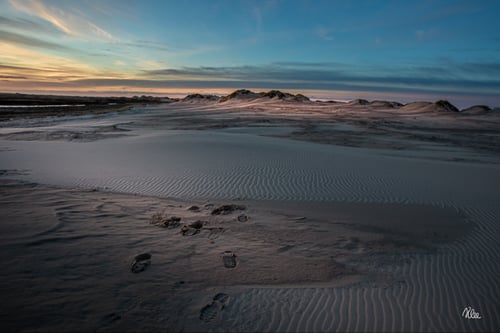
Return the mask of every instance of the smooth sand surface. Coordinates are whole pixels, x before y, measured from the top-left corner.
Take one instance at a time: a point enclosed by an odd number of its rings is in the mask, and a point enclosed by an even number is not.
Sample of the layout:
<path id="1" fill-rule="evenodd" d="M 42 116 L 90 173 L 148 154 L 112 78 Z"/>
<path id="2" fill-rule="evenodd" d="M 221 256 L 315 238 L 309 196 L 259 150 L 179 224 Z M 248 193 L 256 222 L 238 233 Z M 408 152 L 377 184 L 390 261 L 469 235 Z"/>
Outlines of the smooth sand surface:
<path id="1" fill-rule="evenodd" d="M 304 116 L 353 135 L 365 129 L 351 119 L 363 116 L 361 110 L 340 124 L 327 122 L 324 114 L 304 107 L 299 115 L 286 115 L 287 104 L 244 103 L 223 106 L 178 104 L 134 110 L 117 115 L 22 122 L 4 124 L 0 141 L 1 253 L 3 265 L 0 282 L 4 302 L 1 308 L 2 327 L 8 330 L 163 331 L 489 331 L 499 330 L 499 224 L 500 170 L 495 146 L 484 149 L 484 137 L 471 146 L 453 145 L 455 134 L 447 134 L 440 143 L 366 132 L 376 141 L 387 140 L 387 146 L 320 144 L 292 133 L 302 126 L 313 136 L 326 136 L 322 129 L 308 130 Z M 441 128 L 474 127 L 476 136 L 484 119 L 457 120 L 441 115 L 426 116 L 411 110 L 419 131 L 437 133 Z M 246 207 L 224 215 L 211 215 L 212 210 L 222 204 L 234 204 Z M 150 253 L 152 259 L 139 262 L 145 269 L 137 273 L 130 272 L 137 255 Z M 462 318 L 463 308 L 470 306 L 483 316 L 475 320 Z M 496 136 L 494 121 L 484 125 L 491 137 Z M 256 108 L 267 113 L 255 117 Z M 395 141 L 404 149 L 394 149 Z"/>

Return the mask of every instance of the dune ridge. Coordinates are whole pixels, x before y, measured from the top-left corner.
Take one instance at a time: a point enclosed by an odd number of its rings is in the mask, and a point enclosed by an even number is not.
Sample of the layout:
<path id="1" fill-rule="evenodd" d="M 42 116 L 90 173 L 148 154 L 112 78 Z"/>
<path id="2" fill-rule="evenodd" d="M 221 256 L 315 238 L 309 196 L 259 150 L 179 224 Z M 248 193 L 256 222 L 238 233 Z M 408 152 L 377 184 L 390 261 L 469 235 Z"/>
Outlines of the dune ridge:
<path id="1" fill-rule="evenodd" d="M 107 112 L 106 108 L 115 111 L 120 107 L 137 105 L 178 103 L 185 104 L 211 104 L 215 103 L 226 104 L 238 104 L 244 101 L 265 102 L 270 100 L 277 102 L 316 104 L 337 104 L 347 106 L 371 106 L 379 108 L 399 109 L 407 111 L 436 112 L 444 112 L 470 114 L 487 114 L 499 110 L 485 105 L 475 105 L 460 109 L 446 100 L 439 100 L 435 102 L 410 102 L 405 104 L 393 101 L 356 99 L 346 102 L 325 101 L 319 100 L 314 101 L 300 93 L 294 94 L 277 90 L 272 90 L 265 92 L 256 92 L 246 89 L 239 89 L 227 95 L 219 95 L 195 93 L 187 95 L 183 98 L 158 97 L 150 96 L 118 97 L 65 96 L 51 95 L 40 95 L 0 93 L 0 113 L 10 117 L 35 116 L 38 112 L 41 116 L 52 115 L 59 115 L 65 113 L 90 113 L 93 109 Z M 52 106 L 64 106 L 64 108 L 53 108 L 49 110 L 38 110 L 29 108 L 29 106 L 37 107 L 45 105 Z M 23 109 L 15 109 L 16 106 L 23 106 Z M 9 119 L 3 116 L 0 121 Z"/>
<path id="2" fill-rule="evenodd" d="M 245 102 L 265 102 L 271 100 L 275 102 L 288 102 L 312 104 L 323 105 L 338 105 L 347 107 L 352 106 L 371 106 L 377 108 L 383 108 L 414 112 L 437 112 L 467 114 L 487 114 L 497 110 L 484 105 L 476 105 L 461 109 L 458 108 L 447 100 L 439 100 L 435 102 L 410 102 L 405 104 L 393 101 L 389 101 L 377 100 L 369 101 L 365 99 L 356 99 L 346 102 L 323 101 L 321 100 L 313 101 L 302 94 L 294 94 L 277 90 L 273 90 L 266 92 L 259 92 L 257 93 L 247 89 L 241 89 L 224 96 L 201 94 L 192 94 L 188 95 L 182 99 L 172 100 L 180 103 L 197 104 L 215 104 L 219 103 L 224 104 L 230 103 L 234 105 Z"/>

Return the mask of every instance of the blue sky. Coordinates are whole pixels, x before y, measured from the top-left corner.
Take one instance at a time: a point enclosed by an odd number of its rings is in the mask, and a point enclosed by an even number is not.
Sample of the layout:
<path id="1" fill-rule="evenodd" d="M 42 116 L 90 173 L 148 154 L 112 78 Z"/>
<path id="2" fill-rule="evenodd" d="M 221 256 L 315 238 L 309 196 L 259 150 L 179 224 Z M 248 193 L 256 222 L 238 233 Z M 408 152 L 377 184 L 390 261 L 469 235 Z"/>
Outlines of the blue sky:
<path id="1" fill-rule="evenodd" d="M 147 94 L 180 95 L 193 92 L 226 93 L 237 88 L 249 88 L 257 90 L 279 89 L 304 93 L 312 97 L 346 99 L 355 98 L 392 99 L 401 101 L 447 99 L 460 105 L 485 104 L 500 106 L 500 1 L 473 0 L 369 1 L 357 0 L 249 1 L 67 1 L 12 0 L 0 2 L 0 91 L 76 94 Z"/>

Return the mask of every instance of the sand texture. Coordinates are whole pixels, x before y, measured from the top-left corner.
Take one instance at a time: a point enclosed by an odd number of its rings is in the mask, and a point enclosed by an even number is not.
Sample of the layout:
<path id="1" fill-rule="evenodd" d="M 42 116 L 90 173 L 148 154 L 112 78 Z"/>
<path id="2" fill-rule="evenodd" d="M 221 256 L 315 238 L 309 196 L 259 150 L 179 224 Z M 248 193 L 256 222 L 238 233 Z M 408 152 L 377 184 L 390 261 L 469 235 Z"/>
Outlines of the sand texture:
<path id="1" fill-rule="evenodd" d="M 316 103 L 293 96 L 244 94 L 223 100 L 196 96 L 169 104 L 135 108 L 114 114 L 12 120 L 0 124 L 0 254 L 3 265 L 0 280 L 2 303 L 0 308 L 1 328 L 7 331 L 159 331 L 188 332 L 211 331 L 235 332 L 434 331 L 499 331 L 500 308 L 499 227 L 500 166 L 498 117 L 492 110 L 453 111 L 446 103 L 413 103 L 405 106 L 386 102 Z M 481 314 L 481 319 L 465 319 L 461 312 L 469 306 Z"/>

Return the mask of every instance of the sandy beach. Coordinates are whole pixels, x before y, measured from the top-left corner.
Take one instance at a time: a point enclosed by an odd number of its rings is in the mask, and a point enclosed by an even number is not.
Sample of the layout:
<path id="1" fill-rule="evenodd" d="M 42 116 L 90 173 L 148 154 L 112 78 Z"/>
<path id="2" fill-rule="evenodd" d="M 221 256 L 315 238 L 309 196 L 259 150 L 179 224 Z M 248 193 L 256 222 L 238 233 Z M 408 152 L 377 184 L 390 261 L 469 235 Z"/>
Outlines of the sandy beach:
<path id="1" fill-rule="evenodd" d="M 297 95 L 238 93 L 222 98 L 199 95 L 160 104 L 135 106 L 119 112 L 51 117 L 15 118 L 0 122 L 0 170 L 1 254 L 4 268 L 0 274 L 0 288 L 5 301 L 0 308 L 1 327 L 9 331 L 104 331 L 240 332 L 499 331 L 499 259 L 500 132 L 500 112 L 480 107 L 458 110 L 443 102 L 401 104 L 392 102 L 356 100 L 348 103 L 312 101 Z M 462 315 L 467 306 L 480 313 L 481 319 L 468 319 Z"/>

